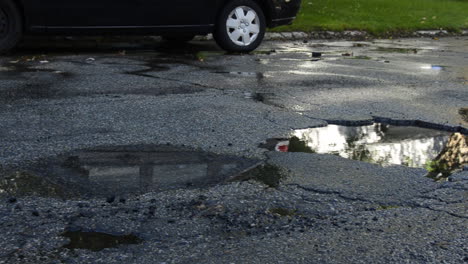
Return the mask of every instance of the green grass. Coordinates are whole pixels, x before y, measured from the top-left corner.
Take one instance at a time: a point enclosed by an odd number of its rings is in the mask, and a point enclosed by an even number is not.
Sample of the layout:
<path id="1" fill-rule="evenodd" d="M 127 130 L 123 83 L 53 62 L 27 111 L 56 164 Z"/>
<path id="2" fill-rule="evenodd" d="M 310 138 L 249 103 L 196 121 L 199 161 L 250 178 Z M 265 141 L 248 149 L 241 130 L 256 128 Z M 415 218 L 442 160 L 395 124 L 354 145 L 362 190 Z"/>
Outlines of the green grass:
<path id="1" fill-rule="evenodd" d="M 301 9 L 293 25 L 276 28 L 271 31 L 301 31 L 308 32 L 318 30 L 330 30 L 334 31 L 353 30 L 364 30 L 377 35 L 381 35 L 407 31 L 421 30 L 426 29 L 443 29 L 456 32 L 468 28 L 468 0 L 303 0 Z"/>

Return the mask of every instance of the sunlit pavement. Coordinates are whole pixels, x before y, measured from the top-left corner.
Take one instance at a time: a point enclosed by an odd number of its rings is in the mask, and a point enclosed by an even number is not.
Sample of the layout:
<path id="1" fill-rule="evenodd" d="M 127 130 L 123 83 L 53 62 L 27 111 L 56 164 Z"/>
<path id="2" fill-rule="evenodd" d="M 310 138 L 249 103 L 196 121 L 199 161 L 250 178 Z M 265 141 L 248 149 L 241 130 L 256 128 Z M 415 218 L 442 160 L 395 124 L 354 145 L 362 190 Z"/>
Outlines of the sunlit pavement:
<path id="1" fill-rule="evenodd" d="M 179 48 L 160 42 L 105 43 L 93 40 L 75 40 L 27 42 L 14 54 L 0 58 L 0 163 L 2 170 L 0 217 L 4 238 L 0 243 L 0 263 L 35 263 L 57 261 L 76 263 L 94 262 L 149 263 L 369 263 L 407 262 L 416 263 L 462 263 L 467 261 L 465 232 L 468 214 L 466 206 L 467 172 L 457 172 L 446 182 L 435 182 L 426 176 L 427 170 L 402 166 L 385 167 L 326 154 L 272 152 L 258 146 L 268 139 L 287 139 L 305 128 L 324 126 L 328 123 L 370 126 L 374 120 L 395 124 L 418 125 L 466 134 L 468 124 L 460 109 L 468 107 L 468 39 L 461 38 L 352 41 L 266 42 L 253 54 L 226 54 L 209 41 L 193 42 Z M 146 189 L 143 195 L 117 193 L 115 198 L 93 196 L 100 188 L 91 189 L 81 182 L 67 179 L 67 170 L 62 170 L 59 181 L 48 174 L 57 154 L 71 168 L 86 169 L 89 177 L 101 177 L 100 183 L 112 181 L 116 172 L 121 181 L 128 175 L 147 178 L 136 180 L 138 186 L 153 186 L 146 181 L 158 182 L 156 174 L 202 176 L 218 155 L 224 155 L 218 169 L 223 177 L 249 168 L 253 164 L 264 163 L 280 170 L 284 178 L 275 190 L 254 181 L 225 183 L 203 188 Z M 58 235 L 72 227 L 81 230 L 136 235 L 143 240 L 138 244 L 92 252 L 61 248 L 68 240 Z M 118 156 L 95 156 L 105 164 L 97 168 L 74 163 L 76 157 L 82 160 L 80 149 L 104 147 Z M 155 163 L 142 153 L 157 153 L 150 146 L 173 145 L 170 165 Z M 196 163 L 195 167 L 172 162 L 183 157 L 178 148 L 196 149 L 203 158 L 191 158 L 189 164 Z M 7 181 L 24 177 L 27 170 L 38 184 L 24 188 Z M 339 142 L 350 142 L 346 137 L 337 131 L 332 131 Z M 114 149 L 120 146 L 130 146 L 129 154 Z M 235 165 L 224 162 L 235 158 L 246 159 Z M 180 174 L 172 172 L 172 168 L 183 168 Z M 146 160 L 144 166 L 134 160 Z M 423 138 L 418 144 L 428 144 Z M 123 180 L 120 184 L 134 184 Z"/>

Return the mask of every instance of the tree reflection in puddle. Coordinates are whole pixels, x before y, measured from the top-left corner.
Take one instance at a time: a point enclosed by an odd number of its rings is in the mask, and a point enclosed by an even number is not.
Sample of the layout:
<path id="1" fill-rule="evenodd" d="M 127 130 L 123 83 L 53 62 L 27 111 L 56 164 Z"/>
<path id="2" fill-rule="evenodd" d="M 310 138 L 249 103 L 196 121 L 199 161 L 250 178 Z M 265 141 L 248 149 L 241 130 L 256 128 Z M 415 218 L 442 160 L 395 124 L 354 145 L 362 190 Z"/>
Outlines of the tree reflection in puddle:
<path id="1" fill-rule="evenodd" d="M 430 176 L 437 178 L 443 176 L 447 176 L 453 171 L 459 169 L 468 162 L 468 152 L 466 144 L 466 135 L 425 128 L 406 126 L 397 126 L 379 123 L 364 126 L 351 126 L 329 125 L 324 127 L 294 130 L 290 139 L 272 141 L 271 139 L 263 146 L 271 150 L 286 152 L 304 152 L 324 154 L 333 154 L 345 158 L 379 164 L 383 166 L 400 165 L 411 167 L 428 169 Z M 303 142 L 301 148 L 308 151 L 297 150 L 295 146 L 300 145 L 297 141 Z"/>

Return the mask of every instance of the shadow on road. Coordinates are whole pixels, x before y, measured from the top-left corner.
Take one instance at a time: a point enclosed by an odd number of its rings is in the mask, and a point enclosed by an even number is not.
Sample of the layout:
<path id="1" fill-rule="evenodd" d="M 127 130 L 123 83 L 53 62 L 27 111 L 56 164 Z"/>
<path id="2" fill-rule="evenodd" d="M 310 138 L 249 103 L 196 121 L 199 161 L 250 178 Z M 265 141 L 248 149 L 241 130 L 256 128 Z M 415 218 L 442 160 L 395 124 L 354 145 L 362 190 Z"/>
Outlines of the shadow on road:
<path id="1" fill-rule="evenodd" d="M 177 43 L 165 41 L 162 38 L 153 36 L 97 36 L 61 37 L 42 37 L 30 36 L 24 38 L 17 49 L 11 55 L 20 55 L 34 53 L 51 53 L 55 54 L 60 53 L 76 53 L 87 52 L 112 53 L 119 52 L 121 53 L 141 51 L 160 52 L 171 54 L 181 54 L 196 53 L 202 51 L 222 51 L 213 41 L 195 41 Z"/>

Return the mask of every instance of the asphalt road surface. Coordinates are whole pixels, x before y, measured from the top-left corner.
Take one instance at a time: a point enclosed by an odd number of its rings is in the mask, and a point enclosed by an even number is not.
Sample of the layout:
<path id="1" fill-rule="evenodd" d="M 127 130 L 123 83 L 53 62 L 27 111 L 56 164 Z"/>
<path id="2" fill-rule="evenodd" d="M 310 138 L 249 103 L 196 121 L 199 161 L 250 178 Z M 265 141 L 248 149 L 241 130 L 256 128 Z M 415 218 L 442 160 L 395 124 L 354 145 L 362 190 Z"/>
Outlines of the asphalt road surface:
<path id="1" fill-rule="evenodd" d="M 341 158 L 336 155 L 269 151 L 258 146 L 272 138 L 289 138 L 293 130 L 325 126 L 329 123 L 355 125 L 383 121 L 393 124 L 416 125 L 467 134 L 468 123 L 464 109 L 468 107 L 468 38 L 459 38 L 356 41 L 310 41 L 266 42 L 253 54 L 226 54 L 209 41 L 192 42 L 179 46 L 146 38 L 129 41 L 107 41 L 100 39 L 30 40 L 12 55 L 0 57 L 0 252 L 0 263 L 466 263 L 468 256 L 467 242 L 468 212 L 467 203 L 468 171 L 458 171 L 448 181 L 436 182 L 425 176 L 425 169 L 402 166 L 385 166 Z M 98 185 L 111 186 L 117 179 L 117 187 L 128 186 L 140 191 L 103 190 Z M 261 163 L 256 180 L 238 181 Z M 278 174 L 281 179 L 276 184 L 263 180 Z M 95 232 L 119 236 L 116 240 Z M 79 178 L 84 169 L 87 179 Z"/>

